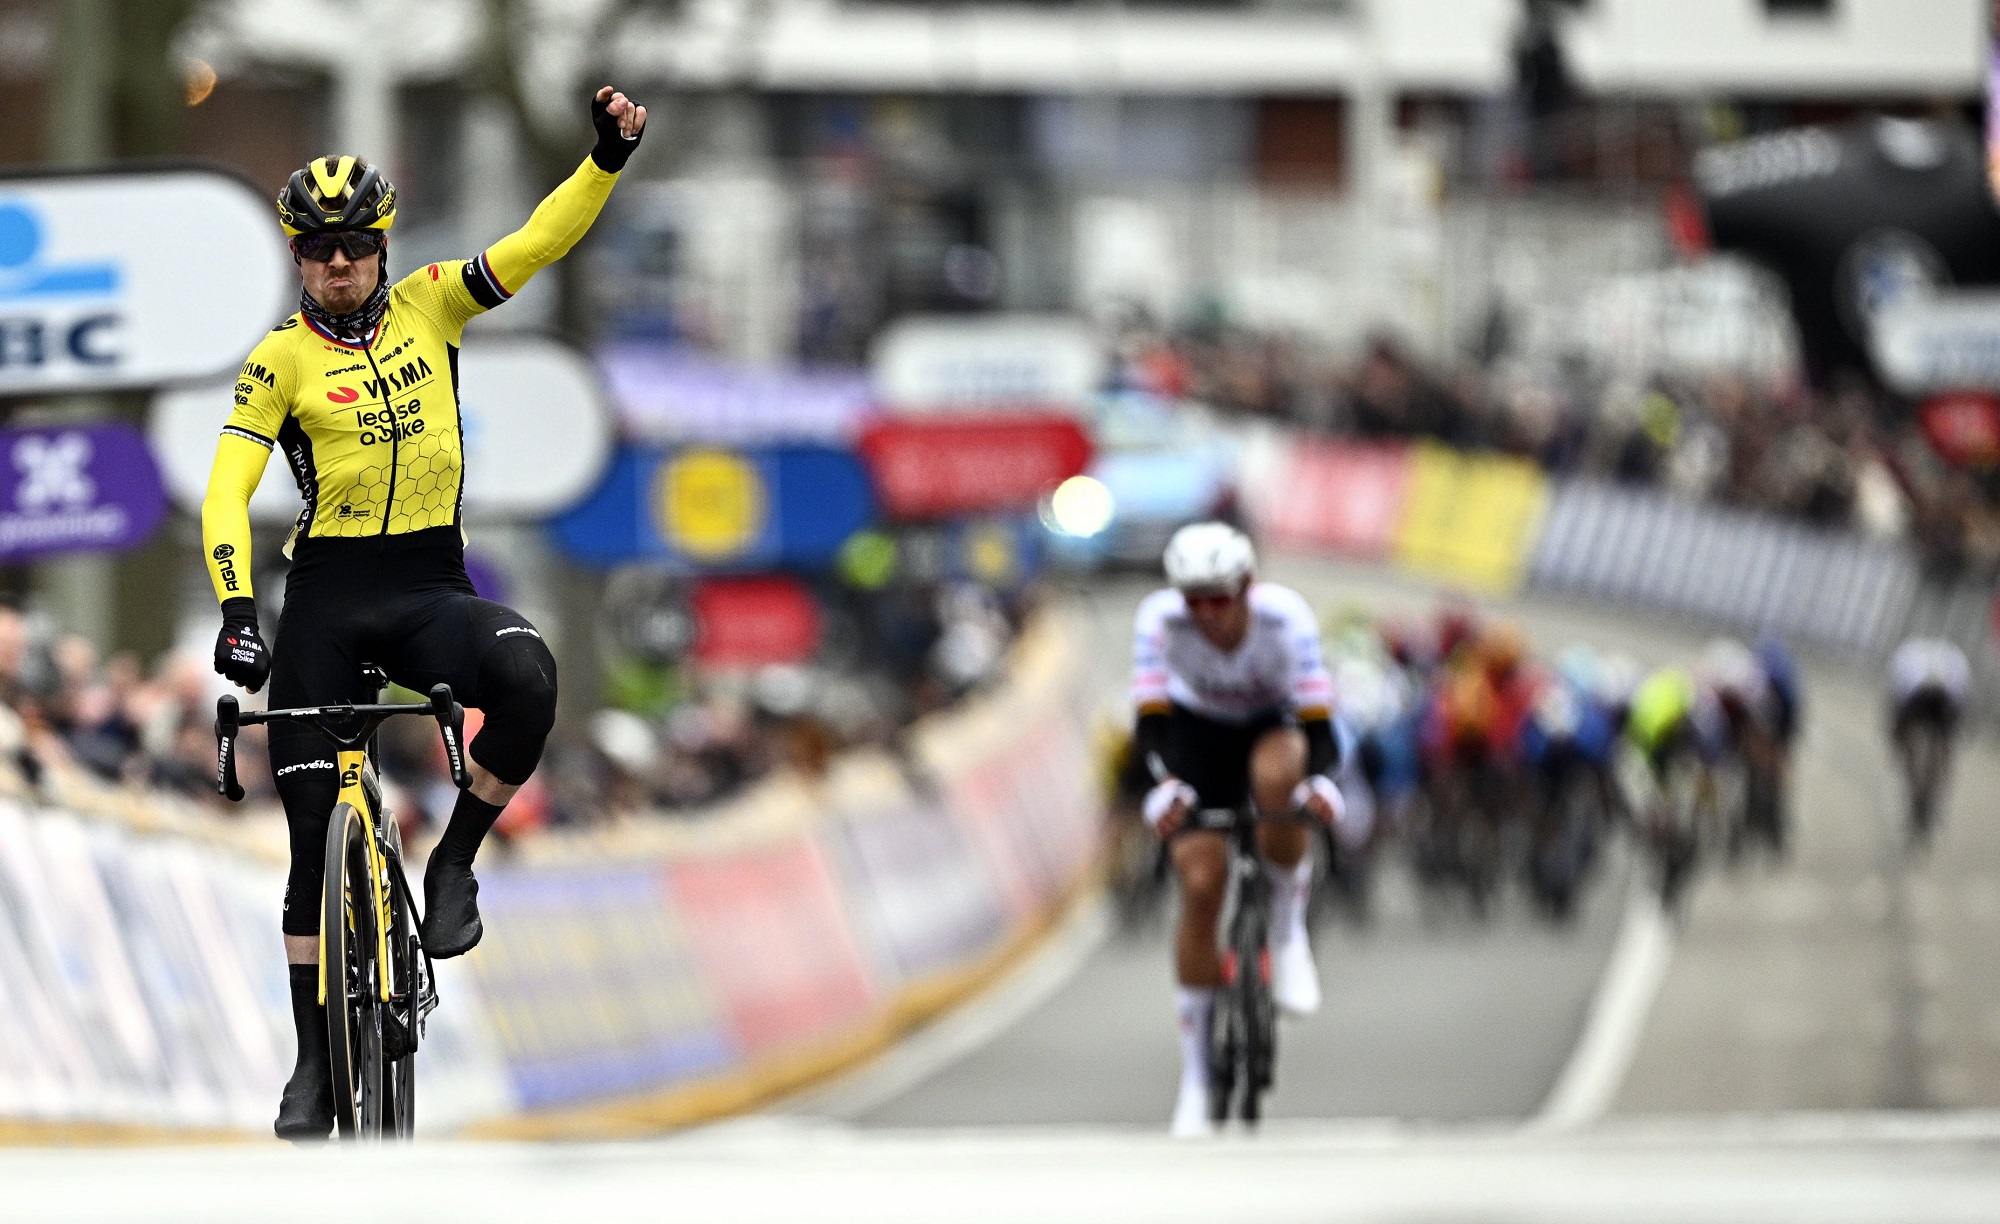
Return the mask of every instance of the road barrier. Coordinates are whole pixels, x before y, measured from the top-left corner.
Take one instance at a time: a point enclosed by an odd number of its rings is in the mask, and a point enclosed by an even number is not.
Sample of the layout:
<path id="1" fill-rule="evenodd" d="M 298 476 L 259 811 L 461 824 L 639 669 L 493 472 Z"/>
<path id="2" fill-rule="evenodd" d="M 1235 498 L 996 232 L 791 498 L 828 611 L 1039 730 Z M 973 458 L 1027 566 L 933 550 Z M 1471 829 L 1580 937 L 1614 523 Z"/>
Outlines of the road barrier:
<path id="1" fill-rule="evenodd" d="M 1703 617 L 1749 633 L 1776 632 L 1792 638 L 1859 651 L 1881 651 L 1893 645 L 1909 615 L 1919 584 L 1917 565 L 1910 551 L 1848 533 L 1812 529 L 1765 514 L 1703 506 L 1653 492 L 1629 490 L 1594 481 L 1572 480 L 1558 486 L 1533 555 L 1529 578 L 1536 587 L 1575 591 Z"/>
<path id="2" fill-rule="evenodd" d="M 1052 613 L 1034 621 L 1016 645 L 1006 679 L 993 690 L 915 727 L 906 759 L 866 751 L 839 758 L 825 779 L 770 778 L 715 813 L 539 836 L 508 860 L 489 854 L 480 867 L 486 939 L 468 958 L 440 964 L 442 1007 L 432 1016 L 422 1067 L 424 1128 L 519 1137 L 640 1133 L 738 1111 L 852 1065 L 975 990 L 1027 948 L 1091 878 L 1100 826 L 1083 713 L 1088 707 L 1076 627 Z M 0 1139 L 54 1140 L 266 1133 L 294 1050 L 278 923 L 285 834 L 274 818 L 232 823 L 162 796 L 135 796 L 64 778 L 52 793 L 0 795 Z"/>
<path id="3" fill-rule="evenodd" d="M 1265 434 L 1246 447 L 1245 501 L 1266 538 L 1277 545 L 1390 562 L 1407 571 L 1496 595 L 1524 586 L 1588 594 L 1708 619 L 1746 634 L 1774 631 L 1795 639 L 1862 652 L 1884 651 L 1905 632 L 1918 606 L 1920 575 L 1911 550 L 1852 534 L 1814 529 L 1768 514 L 1698 504 L 1661 492 L 1575 478 L 1552 481 L 1524 459 L 1458 453 L 1433 444 L 1353 443 Z"/>

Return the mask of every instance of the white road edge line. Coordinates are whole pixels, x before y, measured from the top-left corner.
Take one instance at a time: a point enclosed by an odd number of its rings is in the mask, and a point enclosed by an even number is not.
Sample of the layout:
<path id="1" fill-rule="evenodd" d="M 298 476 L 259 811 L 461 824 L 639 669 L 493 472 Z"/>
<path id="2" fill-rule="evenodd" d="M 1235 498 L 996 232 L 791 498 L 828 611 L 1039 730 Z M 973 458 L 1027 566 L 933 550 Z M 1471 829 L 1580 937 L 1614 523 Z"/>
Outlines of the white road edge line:
<path id="1" fill-rule="evenodd" d="M 1113 925 L 1108 903 L 1101 897 L 1080 904 L 1033 954 L 991 988 L 903 1040 L 877 1058 L 829 1084 L 773 1106 L 766 1115 L 817 1117 L 851 1121 L 903 1094 L 997 1038 L 1054 995 L 1073 977 L 1110 934 Z"/>
<path id="2" fill-rule="evenodd" d="M 1674 947 L 1673 931 L 1656 894 L 1641 883 L 1643 872 L 1634 881 L 1614 948 L 1588 1013 L 1583 1033 L 1539 1113 L 1526 1129 L 1534 1131 L 1570 1131 L 1589 1125 L 1607 1112 L 1630 1067 L 1646 1019 L 1666 975 Z"/>

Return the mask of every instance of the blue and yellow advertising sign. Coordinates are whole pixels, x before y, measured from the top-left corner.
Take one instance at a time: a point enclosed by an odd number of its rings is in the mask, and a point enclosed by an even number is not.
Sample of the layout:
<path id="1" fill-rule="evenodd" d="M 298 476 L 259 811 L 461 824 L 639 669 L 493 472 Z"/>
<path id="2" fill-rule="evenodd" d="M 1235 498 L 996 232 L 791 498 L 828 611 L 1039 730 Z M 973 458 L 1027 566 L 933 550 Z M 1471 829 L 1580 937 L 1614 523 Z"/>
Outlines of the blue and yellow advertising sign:
<path id="1" fill-rule="evenodd" d="M 589 564 L 608 565 L 649 560 L 688 570 L 729 572 L 777 569 L 817 569 L 829 566 L 849 537 L 875 520 L 875 505 L 865 469 L 854 454 L 825 446 L 789 446 L 737 449 L 692 447 L 669 450 L 626 446 L 615 457 L 602 484 L 588 499 L 550 524 L 557 543 L 571 557 Z"/>

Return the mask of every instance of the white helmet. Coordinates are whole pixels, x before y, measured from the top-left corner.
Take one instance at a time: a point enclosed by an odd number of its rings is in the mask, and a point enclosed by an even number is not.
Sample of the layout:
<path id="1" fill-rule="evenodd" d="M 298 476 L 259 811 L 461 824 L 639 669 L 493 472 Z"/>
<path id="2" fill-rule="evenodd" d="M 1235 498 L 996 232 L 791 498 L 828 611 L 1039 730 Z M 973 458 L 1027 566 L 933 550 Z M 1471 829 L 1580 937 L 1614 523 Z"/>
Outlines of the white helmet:
<path id="1" fill-rule="evenodd" d="M 1762 670 L 1749 648 L 1738 640 L 1717 637 L 1706 644 L 1695 668 L 1696 674 L 1706 683 L 1719 692 L 1745 697 L 1754 696 L 1763 685 Z"/>
<path id="2" fill-rule="evenodd" d="M 1252 575 L 1256 561 L 1254 549 L 1249 539 L 1239 530 L 1223 522 L 1202 522 L 1181 527 L 1170 539 L 1163 557 L 1163 564 L 1169 583 L 1178 589 L 1236 589 Z"/>

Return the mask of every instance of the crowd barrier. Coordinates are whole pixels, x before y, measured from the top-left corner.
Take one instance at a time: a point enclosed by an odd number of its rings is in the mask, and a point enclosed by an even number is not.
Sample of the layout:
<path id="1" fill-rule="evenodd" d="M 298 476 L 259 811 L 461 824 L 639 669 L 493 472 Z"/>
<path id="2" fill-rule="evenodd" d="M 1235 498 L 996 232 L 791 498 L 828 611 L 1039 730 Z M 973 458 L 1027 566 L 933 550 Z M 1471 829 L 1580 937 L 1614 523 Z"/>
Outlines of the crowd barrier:
<path id="1" fill-rule="evenodd" d="M 1557 490 L 1529 569 L 1533 585 L 1613 598 L 1713 620 L 1747 632 L 1777 632 L 1789 638 L 1865 652 L 1886 650 L 1902 631 L 1919 586 L 1918 568 L 1911 551 L 1854 534 L 1809 528 L 1762 514 L 1703 506 L 1649 492 L 1631 491 L 1592 481 L 1570 481 Z"/>
<path id="2" fill-rule="evenodd" d="M 1473 590 L 1504 595 L 1523 586 L 1582 593 L 1706 619 L 1747 634 L 1774 631 L 1796 639 L 1858 652 L 1881 652 L 1905 633 L 1918 605 L 1920 572 L 1910 549 L 1845 533 L 1813 529 L 1769 515 L 1698 504 L 1668 494 L 1583 479 L 1551 480 L 1530 463 L 1509 457 L 1460 454 L 1433 444 L 1371 444 L 1266 434 L 1245 445 L 1246 506 L 1270 543 L 1383 562 Z"/>
<path id="3" fill-rule="evenodd" d="M 998 689 L 916 727 L 906 757 L 850 753 L 819 781 L 774 777 L 713 814 L 543 835 L 481 865 L 485 942 L 466 959 L 440 964 L 443 1006 L 434 1014 L 422 1064 L 422 1126 L 492 1136 L 579 1136 L 642 1132 L 737 1111 L 851 1065 L 972 991 L 1032 942 L 1091 877 L 1099 833 L 1075 628 L 1053 613 L 1030 624 Z M 265 1133 L 293 1051 L 278 915 L 283 883 L 281 825 L 237 824 L 161 799 L 85 789 L 63 795 L 0 795 L 0 1139 Z"/>

